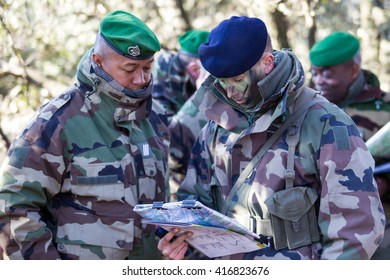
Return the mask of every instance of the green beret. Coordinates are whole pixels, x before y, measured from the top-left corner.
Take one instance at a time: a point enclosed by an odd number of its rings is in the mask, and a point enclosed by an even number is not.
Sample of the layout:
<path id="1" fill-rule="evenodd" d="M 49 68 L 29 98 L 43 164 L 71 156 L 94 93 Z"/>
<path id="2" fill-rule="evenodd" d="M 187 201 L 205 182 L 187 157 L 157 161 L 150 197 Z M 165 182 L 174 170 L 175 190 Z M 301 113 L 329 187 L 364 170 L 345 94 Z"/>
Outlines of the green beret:
<path id="1" fill-rule="evenodd" d="M 188 31 L 182 35 L 178 37 L 178 40 L 181 47 L 181 51 L 183 51 L 193 56 L 199 57 L 198 56 L 198 49 L 200 45 L 208 41 L 209 32 L 208 31 L 198 30 L 193 29 Z"/>
<path id="2" fill-rule="evenodd" d="M 156 36 L 142 20 L 131 14 L 124 11 L 117 10 L 106 15 L 102 20 L 100 24 L 100 33 L 110 47 L 118 53 L 126 57 L 134 59 L 146 59 L 151 57 L 161 48 L 160 43 Z"/>
<path id="3" fill-rule="evenodd" d="M 340 32 L 335 32 L 326 37 L 322 40 L 315 43 L 309 53 L 311 63 L 315 66 L 327 67 L 340 64 L 352 58 L 358 51 L 360 47 L 360 43 L 356 37 L 348 33 Z"/>

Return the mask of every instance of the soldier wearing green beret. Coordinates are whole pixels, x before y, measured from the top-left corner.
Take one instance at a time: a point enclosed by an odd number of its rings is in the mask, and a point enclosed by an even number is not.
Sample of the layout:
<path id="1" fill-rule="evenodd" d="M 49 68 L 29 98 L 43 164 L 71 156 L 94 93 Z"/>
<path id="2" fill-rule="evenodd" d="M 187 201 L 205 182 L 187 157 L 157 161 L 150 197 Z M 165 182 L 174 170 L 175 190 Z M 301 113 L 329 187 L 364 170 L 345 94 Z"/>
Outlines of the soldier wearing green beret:
<path id="1" fill-rule="evenodd" d="M 154 100 L 161 104 L 167 112 L 169 124 L 175 118 L 174 122 L 170 128 L 170 141 L 169 163 L 170 171 L 169 176 L 171 200 L 176 200 L 175 193 L 182 179 L 185 174 L 188 160 L 188 153 L 192 146 L 193 141 L 200 129 L 199 125 L 204 122 L 202 114 L 190 115 L 191 123 L 187 119 L 189 106 L 177 116 L 183 106 L 193 95 L 196 90 L 207 75 L 207 73 L 201 65 L 198 56 L 198 49 L 201 44 L 207 41 L 209 32 L 204 30 L 192 29 L 177 37 L 180 47 L 179 51 L 175 52 L 166 50 L 160 54 L 155 64 L 154 71 L 155 82 L 152 93 Z M 198 110 L 191 105 L 192 109 Z"/>
<path id="2" fill-rule="evenodd" d="M 368 140 L 381 128 L 390 121 L 390 96 L 380 89 L 380 83 L 376 75 L 370 71 L 361 68 L 361 60 L 360 43 L 358 39 L 351 34 L 344 32 L 334 32 L 315 44 L 310 51 L 310 55 L 312 80 L 316 89 L 320 91 L 323 96 L 343 109 L 354 121 L 358 127 L 364 140 Z M 390 211 L 389 174 L 378 174 L 375 176 L 381 196 L 383 205 L 387 214 L 387 230 L 385 235 L 385 239 L 390 240 Z M 390 259 L 390 245 L 382 243 L 373 257 Z M 382 163 L 386 160 L 384 155 L 377 154 L 373 154 L 375 160 L 377 165 Z"/>
<path id="3" fill-rule="evenodd" d="M 201 44 L 207 41 L 209 33 L 208 31 L 192 29 L 178 37 L 178 40 L 180 47 L 179 51 L 175 52 L 166 50 L 160 54 L 155 64 L 154 73 L 156 80 L 152 94 L 153 98 L 161 104 L 166 110 L 170 122 L 172 118 L 195 91 L 197 81 L 200 75 L 201 67 L 198 55 L 198 49 Z"/>
<path id="4" fill-rule="evenodd" d="M 199 108 L 199 105 L 203 97 L 201 93 L 204 89 L 202 83 L 207 75 L 209 80 L 213 77 L 208 76 L 208 72 L 202 67 L 200 76 L 198 79 L 198 86 L 197 95 L 193 94 L 183 105 L 177 113 L 172 118 L 169 125 L 170 136 L 169 155 L 169 159 L 168 164 L 170 173 L 169 174 L 169 182 L 171 198 L 172 201 L 177 201 L 176 192 L 185 177 L 190 159 L 192 147 L 195 141 L 197 136 L 207 121 L 207 118 L 204 111 Z"/>
<path id="5" fill-rule="evenodd" d="M 390 120 L 390 96 L 381 90 L 379 80 L 375 74 L 367 70 L 361 68 L 361 61 L 360 44 L 357 38 L 349 33 L 339 32 L 334 32 L 322 40 L 317 42 L 310 51 L 310 55 L 312 80 L 316 89 L 320 91 L 323 96 L 343 109 L 355 122 L 358 126 L 363 138 L 367 140 L 381 128 L 385 124 Z"/>
<path id="6" fill-rule="evenodd" d="M 133 210 L 135 204 L 166 200 L 165 185 L 166 179 L 169 136 L 165 111 L 152 99 L 151 90 L 153 85 L 152 72 L 155 53 L 160 50 L 159 40 L 143 21 L 126 11 L 115 11 L 108 14 L 102 19 L 94 46 L 84 54 L 78 65 L 76 73 L 76 84 L 40 108 L 35 118 L 13 142 L 0 172 L 0 243 L 6 259 L 158 259 L 162 256 L 156 249 L 155 227 L 141 224 L 141 218 Z"/>

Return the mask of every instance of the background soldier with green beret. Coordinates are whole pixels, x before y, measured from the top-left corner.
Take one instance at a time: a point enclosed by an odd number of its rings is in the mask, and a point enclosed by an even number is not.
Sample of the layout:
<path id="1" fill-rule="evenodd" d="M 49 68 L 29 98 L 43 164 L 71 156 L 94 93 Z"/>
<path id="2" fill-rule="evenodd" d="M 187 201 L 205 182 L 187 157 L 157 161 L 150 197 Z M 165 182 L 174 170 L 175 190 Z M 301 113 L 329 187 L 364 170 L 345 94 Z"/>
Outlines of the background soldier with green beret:
<path id="1" fill-rule="evenodd" d="M 315 88 L 320 91 L 323 96 L 343 109 L 353 120 L 359 129 L 363 139 L 367 141 L 381 128 L 390 121 L 390 96 L 380 89 L 380 83 L 376 75 L 370 71 L 361 68 L 361 57 L 359 40 L 354 36 L 348 33 L 342 32 L 334 32 L 315 44 L 310 51 L 310 55 L 312 78 Z M 385 239 L 390 240 L 390 213 L 389 180 L 385 173 L 375 176 L 382 199 L 382 202 L 386 212 L 387 220 Z M 390 244 L 382 243 L 378 250 L 372 258 L 381 258 L 390 259 Z M 373 155 L 377 165 L 383 163 L 386 155 Z"/>
<path id="2" fill-rule="evenodd" d="M 158 259 L 161 255 L 156 249 L 156 240 L 153 226 L 142 225 L 139 216 L 132 211 L 135 204 L 166 200 L 165 187 L 168 151 L 168 124 L 165 112 L 152 98 L 151 89 L 153 85 L 152 70 L 155 52 L 160 51 L 160 44 L 154 33 L 138 17 L 123 11 L 113 11 L 102 19 L 94 47 L 87 51 L 79 63 L 76 74 L 77 83 L 65 92 L 41 107 L 36 116 L 13 143 L 3 164 L 0 174 L 0 243 L 6 259 Z"/>
<path id="3" fill-rule="evenodd" d="M 199 64 L 198 51 L 199 45 L 207 41 L 209 33 L 208 31 L 192 29 L 178 37 L 178 41 L 180 45 L 180 49 L 177 53 L 166 51 L 160 53 L 154 67 L 154 76 L 156 80 L 153 89 L 152 96 L 157 101 L 166 109 L 169 121 L 178 111 L 188 99 L 196 90 L 196 82 L 199 77 L 201 64 Z"/>
<path id="4" fill-rule="evenodd" d="M 177 113 L 173 117 L 170 122 L 169 127 L 170 134 L 169 157 L 168 163 L 169 169 L 169 175 L 170 179 L 169 182 L 171 198 L 171 202 L 177 200 L 176 192 L 185 177 L 190 159 L 192 147 L 200 131 L 207 122 L 207 118 L 204 111 L 199 109 L 199 106 L 203 99 L 202 93 L 205 89 L 200 79 L 202 82 L 208 73 L 202 66 L 201 71 L 202 77 L 198 78 L 199 87 L 197 94 L 193 94 L 183 105 Z M 213 79 L 212 76 L 209 76 L 205 82 L 206 84 Z"/>
<path id="5" fill-rule="evenodd" d="M 208 42 L 200 46 L 199 53 L 201 63 L 214 79 L 204 83 L 203 101 L 198 108 L 204 111 L 208 120 L 194 144 L 187 174 L 177 193 L 179 200 L 196 198 L 205 205 L 233 218 L 257 234 L 260 240 L 269 246 L 249 253 L 235 254 L 223 258 L 236 259 L 370 259 L 382 239 L 384 214 L 373 175 L 374 161 L 353 121 L 342 110 L 315 91 L 305 86 L 305 73 L 299 60 L 291 50 L 273 50 L 266 26 L 261 19 L 242 16 L 234 16 L 223 21 L 210 32 Z M 182 259 L 187 249 L 186 239 L 190 236 L 190 232 L 183 233 L 172 242 L 171 238 L 177 233 L 172 230 L 161 239 L 158 246 L 164 255 L 172 259 Z M 187 258 L 202 258 L 199 252 L 195 251 Z"/>

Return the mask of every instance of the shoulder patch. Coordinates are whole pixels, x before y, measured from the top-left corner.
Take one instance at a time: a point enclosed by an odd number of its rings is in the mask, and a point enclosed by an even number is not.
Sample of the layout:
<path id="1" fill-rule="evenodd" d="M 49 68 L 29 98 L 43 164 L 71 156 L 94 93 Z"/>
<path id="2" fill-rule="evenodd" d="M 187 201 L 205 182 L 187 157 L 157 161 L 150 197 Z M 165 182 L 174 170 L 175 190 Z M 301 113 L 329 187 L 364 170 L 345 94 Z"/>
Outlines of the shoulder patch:
<path id="1" fill-rule="evenodd" d="M 350 146 L 347 128 L 344 126 L 336 126 L 332 128 L 335 141 L 336 149 L 339 150 L 348 150 L 351 148 Z"/>

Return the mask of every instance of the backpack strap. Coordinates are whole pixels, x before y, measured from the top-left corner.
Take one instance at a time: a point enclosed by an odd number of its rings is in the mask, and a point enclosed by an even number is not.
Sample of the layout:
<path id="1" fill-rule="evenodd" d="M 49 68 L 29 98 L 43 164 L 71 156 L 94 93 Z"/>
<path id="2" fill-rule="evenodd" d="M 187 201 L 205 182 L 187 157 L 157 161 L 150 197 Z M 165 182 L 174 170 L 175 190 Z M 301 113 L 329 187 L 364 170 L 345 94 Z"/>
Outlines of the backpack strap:
<path id="1" fill-rule="evenodd" d="M 292 188 L 295 175 L 294 165 L 295 155 L 296 146 L 298 145 L 300 137 L 301 126 L 307 112 L 307 109 L 305 111 L 304 109 L 309 107 L 304 107 L 307 106 L 303 103 L 307 100 L 304 98 L 298 98 L 294 107 L 299 109 L 303 109 L 303 111 L 296 112 L 295 118 L 293 120 L 291 125 L 288 130 L 286 138 L 286 142 L 288 146 L 288 153 L 286 169 L 285 173 L 286 189 Z M 312 94 L 313 96 L 317 95 L 315 91 L 307 87 L 306 86 L 303 93 L 302 91 L 302 95 L 307 95 Z M 315 99 L 310 102 L 316 104 L 319 100 Z"/>

